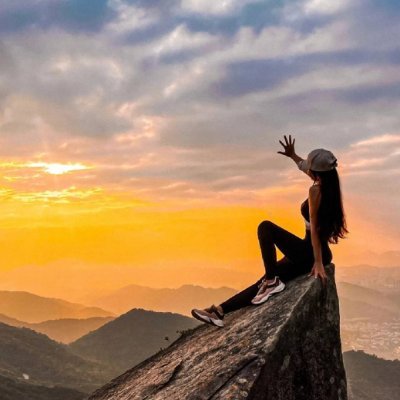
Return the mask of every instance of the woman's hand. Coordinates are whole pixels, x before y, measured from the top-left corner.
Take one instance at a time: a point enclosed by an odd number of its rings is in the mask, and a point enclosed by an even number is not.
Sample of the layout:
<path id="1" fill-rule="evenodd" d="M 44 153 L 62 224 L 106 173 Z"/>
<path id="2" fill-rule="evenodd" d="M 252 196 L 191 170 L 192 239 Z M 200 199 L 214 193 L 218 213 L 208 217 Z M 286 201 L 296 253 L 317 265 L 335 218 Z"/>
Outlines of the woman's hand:
<path id="1" fill-rule="evenodd" d="M 279 139 L 280 144 L 284 147 L 284 152 L 280 151 L 279 151 L 276 153 L 282 154 L 288 157 L 292 158 L 295 154 L 294 143 L 295 145 L 295 140 L 294 138 L 292 143 L 292 139 L 290 134 L 289 136 L 289 140 L 288 141 L 286 135 L 284 135 L 284 138 L 286 145 L 280 140 Z"/>
<path id="2" fill-rule="evenodd" d="M 327 277 L 324 266 L 323 266 L 322 262 L 314 262 L 314 264 L 310 273 L 308 276 L 314 276 L 315 280 L 318 277 L 320 277 L 324 285 L 326 283 Z"/>

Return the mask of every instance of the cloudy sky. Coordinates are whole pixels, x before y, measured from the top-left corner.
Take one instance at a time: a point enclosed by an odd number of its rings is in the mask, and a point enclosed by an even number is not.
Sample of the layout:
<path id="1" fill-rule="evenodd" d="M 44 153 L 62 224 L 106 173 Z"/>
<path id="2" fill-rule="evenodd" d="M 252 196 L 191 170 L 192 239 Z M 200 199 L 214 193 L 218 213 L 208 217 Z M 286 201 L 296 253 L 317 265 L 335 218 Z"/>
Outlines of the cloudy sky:
<path id="1" fill-rule="evenodd" d="M 300 203 L 306 198 L 311 181 L 297 169 L 293 161 L 277 153 L 282 149 L 278 141 L 288 132 L 296 138 L 296 152 L 304 158 L 313 148 L 329 148 L 338 158 L 345 207 L 351 236 L 333 249 L 337 264 L 397 263 L 400 218 L 398 190 L 400 151 L 400 43 L 400 5 L 395 0 L 286 0 L 276 1 L 236 0 L 13 0 L 0 2 L 0 154 L 1 244 L 5 250 L 2 271 L 9 274 L 9 287 L 14 289 L 15 279 L 43 267 L 48 274 L 83 265 L 108 271 L 113 268 L 171 268 L 180 265 L 193 272 L 186 280 L 198 282 L 198 265 L 237 271 L 249 269 L 255 278 L 262 268 L 256 235 L 257 224 L 263 219 L 271 219 L 303 238 L 305 228 L 299 212 Z M 128 279 L 144 277 L 133 271 Z"/>

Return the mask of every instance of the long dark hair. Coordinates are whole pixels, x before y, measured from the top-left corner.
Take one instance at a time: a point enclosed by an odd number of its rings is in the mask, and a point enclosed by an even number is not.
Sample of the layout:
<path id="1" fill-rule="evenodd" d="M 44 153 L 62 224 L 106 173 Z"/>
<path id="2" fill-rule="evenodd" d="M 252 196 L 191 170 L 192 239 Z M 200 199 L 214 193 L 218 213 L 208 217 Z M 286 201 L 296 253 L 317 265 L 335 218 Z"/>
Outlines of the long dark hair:
<path id="1" fill-rule="evenodd" d="M 321 200 L 317 214 L 319 238 L 324 241 L 326 240 L 330 243 L 337 244 L 339 238 L 345 238 L 345 234 L 350 232 L 347 229 L 345 216 L 343 206 L 340 183 L 338 173 L 336 167 L 328 171 L 317 171 L 311 170 L 314 177 L 319 177 L 321 182 Z"/>

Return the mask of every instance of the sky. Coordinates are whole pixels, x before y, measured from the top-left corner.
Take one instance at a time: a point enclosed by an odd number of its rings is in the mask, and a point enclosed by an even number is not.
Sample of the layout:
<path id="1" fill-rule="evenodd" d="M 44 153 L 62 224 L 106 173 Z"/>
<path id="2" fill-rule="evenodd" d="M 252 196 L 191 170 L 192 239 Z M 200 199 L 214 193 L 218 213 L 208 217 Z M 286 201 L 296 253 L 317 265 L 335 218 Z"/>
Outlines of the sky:
<path id="1" fill-rule="evenodd" d="M 0 289 L 27 290 L 40 294 L 77 298 L 84 292 L 109 290 L 132 282 L 155 287 L 176 287 L 185 283 L 241 288 L 252 282 L 264 273 L 256 231 L 259 223 L 269 219 L 302 238 L 305 232 L 299 204 L 306 198 L 312 181 L 296 167 L 292 160 L 280 154 L 283 134 L 291 134 L 296 140 L 296 152 L 305 159 L 313 148 L 329 148 L 337 158 L 349 235 L 337 245 L 331 245 L 337 267 L 366 264 L 382 266 L 398 265 L 400 220 L 398 191 L 400 151 L 400 43 L 400 4 L 393 0 L 374 1 L 368 0 L 286 0 L 274 1 L 238 0 L 12 0 L 0 2 L 0 244 L 2 251 Z"/>

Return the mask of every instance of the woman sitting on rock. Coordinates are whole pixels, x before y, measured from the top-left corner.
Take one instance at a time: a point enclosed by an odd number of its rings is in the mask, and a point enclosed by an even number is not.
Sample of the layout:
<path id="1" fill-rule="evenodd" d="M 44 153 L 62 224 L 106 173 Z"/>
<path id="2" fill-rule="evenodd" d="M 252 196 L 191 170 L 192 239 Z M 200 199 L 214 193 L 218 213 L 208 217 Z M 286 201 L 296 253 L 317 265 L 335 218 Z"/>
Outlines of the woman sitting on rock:
<path id="1" fill-rule="evenodd" d="M 325 285 L 327 277 L 324 266 L 332 262 L 332 253 L 329 247 L 329 243 L 338 243 L 338 238 L 344 238 L 345 233 L 348 233 L 343 208 L 339 177 L 337 171 L 337 159 L 330 151 L 323 149 L 315 149 L 308 154 L 307 161 L 295 154 L 294 141 L 289 134 L 289 141 L 284 134 L 285 145 L 280 139 L 279 141 L 285 150 L 277 152 L 294 160 L 299 169 L 306 173 L 314 182 L 309 189 L 308 197 L 301 205 L 301 213 L 305 222 L 305 237 L 301 239 L 269 220 L 262 221 L 258 227 L 258 237 L 265 269 L 265 275 L 253 284 L 217 306 L 213 305 L 203 310 L 195 309 L 191 311 L 194 318 L 220 327 L 224 326 L 223 319 L 225 314 L 249 305 L 259 305 L 267 301 L 271 296 L 284 290 L 286 282 L 300 275 L 308 273 L 310 277 L 320 278 Z M 276 246 L 285 255 L 277 262 Z"/>

